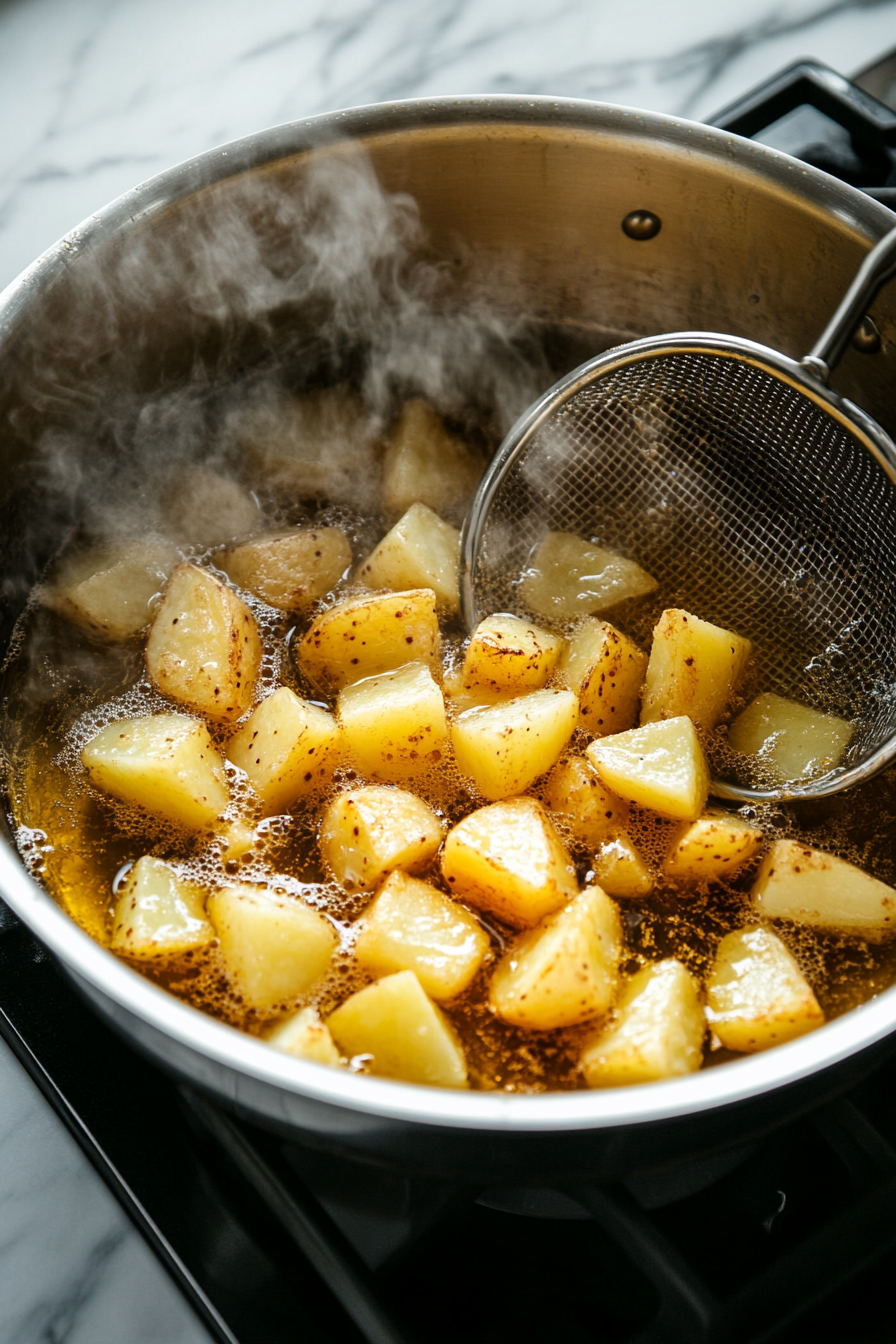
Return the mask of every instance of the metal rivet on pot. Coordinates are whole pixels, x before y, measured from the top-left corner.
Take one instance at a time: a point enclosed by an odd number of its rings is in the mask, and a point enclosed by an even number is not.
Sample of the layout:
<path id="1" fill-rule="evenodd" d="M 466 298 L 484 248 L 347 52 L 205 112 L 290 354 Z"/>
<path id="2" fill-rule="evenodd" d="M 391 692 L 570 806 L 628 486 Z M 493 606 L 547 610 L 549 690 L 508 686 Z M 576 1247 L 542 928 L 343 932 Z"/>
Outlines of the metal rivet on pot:
<path id="1" fill-rule="evenodd" d="M 657 235 L 661 228 L 661 220 L 657 215 L 645 210 L 636 210 L 629 213 L 622 221 L 622 228 L 625 234 L 632 239 L 640 241 L 651 239 Z"/>
<path id="2" fill-rule="evenodd" d="M 852 346 L 861 353 L 870 354 L 877 353 L 881 347 L 881 339 L 879 331 L 871 318 L 867 314 L 857 328 L 852 338 Z"/>

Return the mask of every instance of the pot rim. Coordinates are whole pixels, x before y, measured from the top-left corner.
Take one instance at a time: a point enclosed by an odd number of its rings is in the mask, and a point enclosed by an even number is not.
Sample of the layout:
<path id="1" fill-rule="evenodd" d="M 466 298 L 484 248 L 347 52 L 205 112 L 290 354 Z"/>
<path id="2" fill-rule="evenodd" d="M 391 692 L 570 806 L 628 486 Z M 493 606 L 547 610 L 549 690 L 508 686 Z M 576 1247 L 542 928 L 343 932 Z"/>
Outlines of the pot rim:
<path id="1" fill-rule="evenodd" d="M 896 1028 L 896 986 L 809 1035 L 769 1051 L 673 1080 L 616 1089 L 526 1095 L 431 1088 L 349 1073 L 289 1057 L 191 1007 L 143 977 L 86 934 L 30 875 L 11 843 L 0 843 L 0 893 L 16 915 L 65 966 L 125 1012 L 189 1049 L 260 1083 L 349 1111 L 427 1126 L 524 1133 L 600 1129 L 667 1120 L 741 1102 L 799 1081 L 878 1042 Z M 245 171 L 344 141 L 484 122 L 631 136 L 661 133 L 667 147 L 723 160 L 731 171 L 776 183 L 825 213 L 835 215 L 870 245 L 889 230 L 891 212 L 855 189 L 776 150 L 686 119 L 609 104 L 541 96 L 506 95 L 415 99 L 343 110 L 270 128 L 188 159 L 124 193 L 61 238 L 0 293 L 0 348 L 13 342 L 34 298 L 57 282 L 68 267 L 122 230 L 143 224 L 188 196 Z"/>

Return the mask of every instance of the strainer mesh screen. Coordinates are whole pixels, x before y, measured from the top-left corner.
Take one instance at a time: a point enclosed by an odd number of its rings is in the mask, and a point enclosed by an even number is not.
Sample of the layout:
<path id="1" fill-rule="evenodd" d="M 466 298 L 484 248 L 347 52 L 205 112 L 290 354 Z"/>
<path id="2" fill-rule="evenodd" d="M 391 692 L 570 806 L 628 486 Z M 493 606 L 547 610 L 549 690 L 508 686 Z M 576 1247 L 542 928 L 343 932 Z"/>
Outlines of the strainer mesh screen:
<path id="1" fill-rule="evenodd" d="M 636 560 L 660 582 L 657 596 L 620 610 L 620 624 L 644 641 L 662 607 L 674 604 L 753 639 L 757 651 L 757 688 L 775 690 L 860 724 L 848 754 L 849 763 L 863 758 L 896 730 L 896 526 L 896 489 L 862 441 L 811 399 L 772 372 L 734 357 L 681 351 L 646 357 L 597 375 L 544 421 L 513 461 L 496 492 L 483 534 L 473 581 L 478 612 L 523 611 L 518 578 L 547 529 L 572 532 Z"/>

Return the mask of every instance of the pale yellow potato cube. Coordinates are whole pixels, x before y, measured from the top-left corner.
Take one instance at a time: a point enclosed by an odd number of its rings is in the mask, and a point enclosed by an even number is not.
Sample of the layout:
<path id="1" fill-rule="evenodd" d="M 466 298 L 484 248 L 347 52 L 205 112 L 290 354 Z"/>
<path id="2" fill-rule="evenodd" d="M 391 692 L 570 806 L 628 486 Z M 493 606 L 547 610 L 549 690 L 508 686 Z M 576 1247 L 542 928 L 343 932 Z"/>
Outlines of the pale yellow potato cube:
<path id="1" fill-rule="evenodd" d="M 334 527 L 301 527 L 269 533 L 229 548 L 216 561 L 234 583 L 276 609 L 288 612 L 301 610 L 328 593 L 338 582 L 352 563 L 351 547 L 344 531 Z"/>
<path id="2" fill-rule="evenodd" d="M 441 862 L 443 875 L 452 893 L 480 909 L 489 911 L 511 926 L 519 928 L 532 927 L 578 893 L 575 868 L 557 832 L 540 803 L 530 798 L 513 798 L 475 810 L 453 828 L 446 839 Z"/>
<path id="3" fill-rule="evenodd" d="M 756 855 L 763 846 L 764 838 L 761 829 L 740 816 L 717 809 L 712 809 L 696 821 L 679 829 L 673 838 L 663 864 L 663 874 L 669 880 L 686 884 L 722 880 L 728 878 Z"/>
<path id="4" fill-rule="evenodd" d="M 265 815 L 272 815 L 289 809 L 300 797 L 325 783 L 330 777 L 341 743 L 339 727 L 331 714 L 321 707 L 301 699 L 289 688 L 281 687 L 261 702 L 227 745 L 227 758 L 243 772 L 259 796 Z"/>
<path id="5" fill-rule="evenodd" d="M 316 683 L 341 688 L 364 678 L 395 670 L 411 662 L 424 663 L 436 672 L 440 667 L 440 638 L 434 592 L 427 587 L 403 592 L 348 601 L 335 606 L 316 619 L 298 647 L 296 656 L 301 670 Z"/>
<path id="6" fill-rule="evenodd" d="M 824 1024 L 824 1015 L 811 988 L 788 949 L 774 934 L 758 925 L 730 933 L 721 940 L 707 985 L 707 1019 L 717 1039 L 728 1049 L 751 1054 L 796 1038 Z"/>
<path id="7" fill-rule="evenodd" d="M 160 541 L 125 540 L 68 557 L 62 564 L 44 591 L 44 603 L 94 636 L 108 642 L 121 642 L 135 637 L 149 625 L 159 601 L 169 573 L 179 556 L 174 547 Z"/>
<path id="8" fill-rule="evenodd" d="M 515 698 L 514 692 L 501 692 L 479 686 L 469 688 L 465 687 L 463 669 L 462 665 L 446 672 L 443 679 L 443 690 L 447 707 L 453 720 L 470 709 L 497 704 Z"/>
<path id="9" fill-rule="evenodd" d="M 459 438 L 448 432 L 435 410 L 423 399 L 415 399 L 406 403 L 386 440 L 383 464 L 382 491 L 383 506 L 389 514 L 402 514 L 415 502 L 442 513 L 455 511 L 472 497 L 484 469 L 484 464 Z"/>
<path id="10" fill-rule="evenodd" d="M 223 763 L 204 724 L 181 714 L 160 714 L 109 723 L 84 746 L 81 756 L 91 783 L 98 789 L 192 830 L 210 825 L 228 806 L 229 795 Z"/>
<path id="11" fill-rule="evenodd" d="M 629 980 L 621 996 L 618 1009 L 611 1023 L 586 1044 L 581 1057 L 581 1068 L 589 1087 L 616 1087 L 658 1081 L 692 1073 L 700 1068 L 706 1027 L 704 1011 L 695 982 L 684 966 L 675 959 L 667 959 L 644 967 Z"/>
<path id="12" fill-rule="evenodd" d="M 654 884 L 653 874 L 639 853 L 625 829 L 600 841 L 593 856 L 592 869 L 595 881 L 610 895 L 617 898 L 643 898 L 652 891 Z"/>
<path id="13" fill-rule="evenodd" d="M 543 688 L 557 665 L 565 645 L 564 639 L 512 615 L 500 614 L 487 617 L 481 621 L 472 635 L 466 652 L 464 666 L 464 685 L 466 689 L 481 687 L 490 692 L 519 694 Z"/>
<path id="14" fill-rule="evenodd" d="M 169 472 L 160 493 L 164 532 L 186 547 L 201 551 L 250 532 L 260 525 L 261 515 L 258 503 L 249 492 L 232 479 L 200 465 L 180 465 Z"/>
<path id="15" fill-rule="evenodd" d="M 854 731 L 853 726 L 842 718 L 822 712 L 770 692 L 759 694 L 729 726 L 728 743 L 735 752 L 756 756 L 764 769 L 780 782 L 792 782 L 809 779 L 825 773 L 838 765 Z"/>
<path id="16" fill-rule="evenodd" d="M 198 885 L 182 880 L 169 864 L 150 856 L 144 856 L 136 861 L 119 889 L 113 919 L 111 946 L 113 950 L 131 958 L 149 961 L 183 954 L 206 946 L 215 938 L 215 931 L 205 915 L 205 893 Z"/>
<path id="17" fill-rule="evenodd" d="M 341 727 L 346 755 L 362 775 L 382 780 L 397 780 L 417 775 L 438 765 L 448 746 L 448 731 L 442 692 L 433 680 L 429 668 L 423 664 L 412 663 L 398 670 L 369 678 L 341 690 L 337 704 L 337 716 Z"/>
<path id="18" fill-rule="evenodd" d="M 580 698 L 580 726 L 596 738 L 629 729 L 637 724 L 640 710 L 641 690 L 647 665 L 647 656 L 631 640 L 608 623 L 589 618 L 572 636 L 560 665 L 565 681 Z"/>
<path id="19" fill-rule="evenodd" d="M 459 605 L 459 577 L 460 533 L 425 504 L 414 503 L 359 567 L 358 578 L 368 588 L 398 591 L 419 588 L 429 588 L 434 592 L 438 603 L 450 611 L 456 611 Z"/>
<path id="20" fill-rule="evenodd" d="M 151 680 L 159 692 L 214 720 L 235 721 L 251 706 L 263 648 L 255 619 L 243 601 L 226 584 L 193 564 L 183 563 L 174 569 L 149 633 L 146 651 L 146 665 Z"/>
<path id="21" fill-rule="evenodd" d="M 741 679 L 751 652 L 750 641 L 677 608 L 664 611 L 655 628 L 646 674 L 640 723 L 645 724 L 686 715 L 697 725 L 707 730 L 714 728 L 733 698 Z"/>
<path id="22" fill-rule="evenodd" d="M 385 977 L 353 995 L 329 1016 L 327 1024 L 339 1048 L 347 1057 L 370 1056 L 369 1069 L 373 1074 L 403 1081 L 443 1087 L 464 1088 L 468 1086 L 466 1061 L 462 1045 L 449 1020 L 427 995 L 413 971 L 405 970 Z"/>
<path id="23" fill-rule="evenodd" d="M 705 808 L 709 787 L 709 768 L 693 724 L 687 716 L 680 716 L 644 726 L 592 742 L 585 753 L 606 786 L 623 798 L 670 817 L 682 820 L 696 820 Z"/>
<path id="24" fill-rule="evenodd" d="M 354 953 L 358 964 L 373 976 L 378 977 L 403 970 L 413 971 L 427 994 L 437 1001 L 451 1000 L 463 992 L 474 978 L 489 951 L 490 941 L 486 932 L 471 914 L 431 885 L 397 870 L 392 873 L 364 914 Z"/>
<path id="25" fill-rule="evenodd" d="M 486 799 L 495 800 L 522 793 L 532 782 L 555 764 L 574 731 L 578 715 L 578 704 L 573 691 L 547 689 L 531 692 L 508 701 L 464 712 L 449 726 L 458 769 L 473 780 L 476 787 Z"/>
<path id="26" fill-rule="evenodd" d="M 221 953 L 229 976 L 249 1008 L 265 1011 L 290 1002 L 309 992 L 325 973 L 338 943 L 338 936 L 332 924 L 321 914 L 294 897 L 278 895 L 266 888 L 247 884 L 237 884 L 217 890 L 208 898 L 207 911 L 218 935 Z"/>
<path id="27" fill-rule="evenodd" d="M 268 1045 L 284 1053 L 312 1062 L 338 1068 L 342 1059 L 328 1027 L 320 1021 L 317 1009 L 307 1006 L 265 1031 L 263 1038 Z"/>
<path id="28" fill-rule="evenodd" d="M 643 596 L 657 588 L 656 580 L 635 562 L 569 533 L 548 532 L 532 555 L 522 578 L 521 593 L 526 605 L 538 614 L 559 619 L 570 619 L 580 616 L 602 614 L 624 601 Z"/>
<path id="29" fill-rule="evenodd" d="M 542 799 L 560 825 L 570 833 L 573 839 L 588 847 L 593 847 L 628 820 L 628 805 L 605 788 L 588 762 L 579 756 L 560 761 L 548 777 Z"/>
<path id="30" fill-rule="evenodd" d="M 758 914 L 767 918 L 793 920 L 859 936 L 870 942 L 882 942 L 896 933 L 896 890 L 846 861 L 792 840 L 778 840 L 771 847 L 761 865 L 751 892 L 753 902 Z"/>
<path id="31" fill-rule="evenodd" d="M 495 970 L 489 990 L 489 1004 L 498 1017 L 515 1026 L 542 1032 L 580 1024 L 609 1010 L 616 1000 L 619 961 L 622 947 L 622 929 L 617 907 L 599 887 L 588 887 L 567 906 L 545 919 L 537 927 L 515 939 Z"/>
<path id="32" fill-rule="evenodd" d="M 443 838 L 443 826 L 436 814 L 425 802 L 402 789 L 382 786 L 368 786 L 340 794 L 327 807 L 321 824 L 320 845 L 322 858 L 339 883 L 348 890 L 374 890 L 391 873 L 399 870 L 413 875 L 424 871 L 434 859 Z"/>

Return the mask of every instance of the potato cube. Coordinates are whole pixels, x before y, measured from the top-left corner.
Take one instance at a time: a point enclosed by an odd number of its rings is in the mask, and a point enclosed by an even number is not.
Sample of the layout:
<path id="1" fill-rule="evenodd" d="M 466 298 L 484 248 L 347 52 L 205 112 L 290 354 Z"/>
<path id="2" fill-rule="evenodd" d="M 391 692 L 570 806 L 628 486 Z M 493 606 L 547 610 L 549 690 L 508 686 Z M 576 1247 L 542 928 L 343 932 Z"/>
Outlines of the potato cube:
<path id="1" fill-rule="evenodd" d="M 580 726 L 596 738 L 629 729 L 638 723 L 641 690 L 647 665 L 647 656 L 629 639 L 610 624 L 590 618 L 573 635 L 560 665 L 566 682 L 579 697 L 580 709 Z"/>
<path id="2" fill-rule="evenodd" d="M 789 951 L 775 935 L 759 925 L 729 933 L 721 940 L 707 987 L 707 1017 L 714 1034 L 724 1047 L 741 1052 L 757 1052 L 796 1038 L 822 1025 L 825 1019 L 812 990 Z"/>
<path id="3" fill-rule="evenodd" d="M 578 890 L 574 865 L 542 806 L 532 798 L 515 798 L 483 807 L 468 815 L 448 833 L 442 856 L 442 871 L 452 893 L 479 908 L 489 911 L 515 928 L 531 927 L 575 896 Z"/>
<path id="4" fill-rule="evenodd" d="M 592 869 L 595 881 L 607 894 L 617 898 L 643 898 L 650 893 L 654 885 L 653 875 L 624 829 L 604 839 L 598 845 L 592 861 Z"/>
<path id="5" fill-rule="evenodd" d="M 329 593 L 352 563 L 351 547 L 343 530 L 332 527 L 301 527 L 269 533 L 230 548 L 216 561 L 234 583 L 276 609 L 288 612 L 301 610 Z"/>
<path id="6" fill-rule="evenodd" d="M 430 807 L 419 798 L 399 788 L 368 786 L 340 794 L 328 805 L 321 824 L 320 845 L 322 858 L 339 883 L 348 890 L 373 890 L 393 871 L 419 874 L 428 867 L 438 851 L 443 835 L 442 823 Z"/>
<path id="7" fill-rule="evenodd" d="M 709 791 L 709 771 L 707 762 L 692 722 L 687 716 L 680 716 L 626 731 L 591 743 L 585 753 L 606 786 L 623 798 L 667 816 L 683 820 L 696 820 L 704 809 Z"/>
<path id="8" fill-rule="evenodd" d="M 531 692 L 508 701 L 466 711 L 451 724 L 450 730 L 458 769 L 471 778 L 485 799 L 496 800 L 520 793 L 555 764 L 574 731 L 578 714 L 578 703 L 572 691 L 547 689 Z"/>
<path id="9" fill-rule="evenodd" d="M 663 864 L 663 874 L 669 880 L 686 884 L 717 881 L 728 878 L 757 854 L 765 841 L 761 829 L 743 818 L 719 809 L 711 809 L 705 815 L 689 825 L 682 826 L 675 834 Z"/>
<path id="10" fill-rule="evenodd" d="M 481 621 L 472 635 L 466 652 L 464 666 L 464 685 L 466 689 L 481 687 L 489 691 L 520 694 L 543 688 L 558 662 L 565 643 L 562 638 L 514 616 L 500 614 L 488 617 Z"/>
<path id="11" fill-rule="evenodd" d="M 218 935 L 222 955 L 227 971 L 248 1007 L 264 1011 L 289 1002 L 308 992 L 324 975 L 339 940 L 334 927 L 325 917 L 296 898 L 278 895 L 266 888 L 247 884 L 238 884 L 220 889 L 208 898 L 207 911 Z"/>
<path id="12" fill-rule="evenodd" d="M 328 1027 L 320 1021 L 317 1011 L 314 1007 L 306 1007 L 291 1015 L 265 1032 L 263 1038 L 272 1047 L 284 1053 L 309 1061 L 333 1067 L 341 1065 L 341 1057 Z"/>
<path id="13" fill-rule="evenodd" d="M 424 588 L 340 603 L 317 618 L 299 645 L 296 656 L 301 669 L 314 683 L 341 688 L 364 678 L 395 670 L 410 662 L 425 663 L 435 672 L 440 668 L 440 642 L 435 593 L 430 589 Z"/>
<path id="14" fill-rule="evenodd" d="M 407 511 L 358 569 L 358 579 L 369 588 L 398 591 L 417 588 L 429 588 L 434 592 L 438 603 L 450 611 L 457 611 L 459 604 L 459 577 L 460 533 L 424 504 L 414 502 Z"/>
<path id="15" fill-rule="evenodd" d="M 527 606 L 540 615 L 563 619 L 604 613 L 624 601 L 643 596 L 657 588 L 656 581 L 635 562 L 569 533 L 548 532 L 531 557 L 522 579 L 521 594 Z"/>
<path id="16" fill-rule="evenodd" d="M 205 915 L 205 894 L 201 888 L 180 878 L 170 865 L 154 857 L 144 856 L 136 861 L 119 889 L 113 920 L 111 946 L 114 951 L 135 959 L 148 961 L 182 954 L 205 946 L 215 938 L 215 931 Z"/>
<path id="17" fill-rule="evenodd" d="M 179 714 L 160 714 L 109 723 L 86 744 L 81 755 L 91 783 L 98 789 L 192 830 L 211 824 L 228 805 L 229 795 L 223 764 L 210 739 L 206 725 Z"/>
<path id="18" fill-rule="evenodd" d="M 574 840 L 590 848 L 596 845 L 612 831 L 624 825 L 628 819 L 628 805 L 608 791 L 601 782 L 588 762 L 579 756 L 560 761 L 547 779 L 543 800 L 558 822 L 570 832 Z"/>
<path id="19" fill-rule="evenodd" d="M 779 840 L 774 843 L 760 866 L 751 894 L 757 913 L 767 918 L 794 920 L 859 936 L 870 942 L 881 942 L 896 933 L 896 890 L 842 859 L 791 840 Z"/>
<path id="20" fill-rule="evenodd" d="M 580 1064 L 589 1087 L 613 1087 L 652 1082 L 688 1074 L 701 1068 L 705 1018 L 695 982 L 682 964 L 674 959 L 667 959 L 644 967 L 629 980 L 622 994 L 614 1020 L 585 1045 Z"/>
<path id="21" fill-rule="evenodd" d="M 810 779 L 835 768 L 854 733 L 853 726 L 841 718 L 818 711 L 770 692 L 758 696 L 729 726 L 728 741 L 733 751 L 758 757 L 762 767 L 778 781 L 791 782 Z"/>
<path id="22" fill-rule="evenodd" d="M 183 545 L 198 550 L 221 544 L 256 529 L 261 521 L 260 508 L 252 495 L 235 481 L 201 465 L 180 465 L 169 473 L 160 490 L 164 532 Z"/>
<path id="23" fill-rule="evenodd" d="M 454 512 L 472 497 L 484 469 L 483 461 L 473 454 L 461 440 L 447 431 L 440 417 L 425 400 L 415 399 L 406 403 L 387 438 L 383 463 L 382 499 L 385 510 L 392 514 L 403 514 L 415 502 L 441 512 Z"/>
<path id="24" fill-rule="evenodd" d="M 46 604 L 94 636 L 108 642 L 120 642 L 133 638 L 149 625 L 169 572 L 178 559 L 176 550 L 165 542 L 125 540 L 100 549 L 94 549 L 71 556 L 64 561 L 45 590 L 44 599 Z"/>
<path id="25" fill-rule="evenodd" d="M 370 1072 L 385 1077 L 435 1086 L 462 1088 L 468 1087 L 466 1062 L 462 1046 L 450 1022 L 426 994 L 412 971 L 406 970 L 385 977 L 353 995 L 329 1016 L 327 1024 L 337 1044 L 346 1056 L 370 1055 Z"/>
<path id="26" fill-rule="evenodd" d="M 398 871 L 392 873 L 365 912 L 355 950 L 357 962 L 375 978 L 403 970 L 413 970 L 427 995 L 438 1001 L 450 1000 L 463 992 L 474 978 L 489 949 L 490 938 L 471 914 L 428 883 Z"/>
<path id="27" fill-rule="evenodd" d="M 448 735 L 443 696 L 425 664 L 412 663 L 398 670 L 373 677 L 345 688 L 339 694 L 337 712 L 347 756 L 362 775 L 383 780 L 397 780 L 418 774 L 438 765 L 447 747 Z"/>
<path id="28" fill-rule="evenodd" d="M 290 688 L 281 687 L 258 705 L 246 722 L 230 740 L 227 747 L 227 758 L 246 774 L 251 785 L 259 795 L 265 815 L 272 815 L 289 809 L 298 798 L 328 780 L 341 742 L 339 729 L 332 715 L 322 708 L 299 698 Z"/>
<path id="29" fill-rule="evenodd" d="M 561 910 L 547 917 L 537 927 L 515 939 L 495 970 L 489 990 L 489 1005 L 502 1020 L 525 1029 L 544 1031 L 576 1025 L 606 1012 L 615 1002 L 623 931 L 616 906 L 599 887 L 589 887 Z"/>
<path id="30" fill-rule="evenodd" d="M 199 713 L 216 720 L 235 721 L 250 707 L 263 649 L 255 619 L 248 607 L 226 584 L 194 565 L 185 562 L 174 569 L 149 634 L 146 651 L 146 665 L 151 680 L 158 690 Z"/>
<path id="31" fill-rule="evenodd" d="M 665 610 L 655 628 L 646 674 L 640 723 L 645 724 L 686 715 L 697 725 L 708 730 L 714 728 L 731 701 L 742 677 L 751 649 L 750 641 L 681 610 Z"/>

